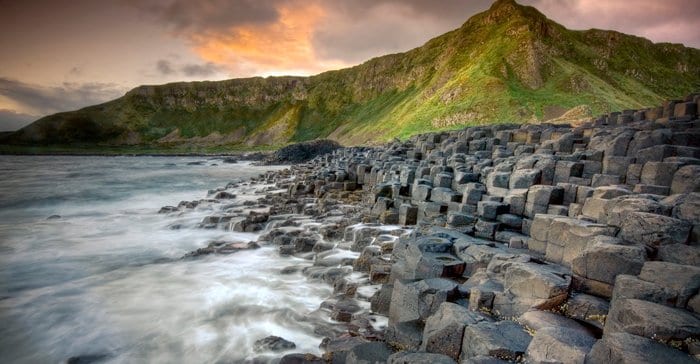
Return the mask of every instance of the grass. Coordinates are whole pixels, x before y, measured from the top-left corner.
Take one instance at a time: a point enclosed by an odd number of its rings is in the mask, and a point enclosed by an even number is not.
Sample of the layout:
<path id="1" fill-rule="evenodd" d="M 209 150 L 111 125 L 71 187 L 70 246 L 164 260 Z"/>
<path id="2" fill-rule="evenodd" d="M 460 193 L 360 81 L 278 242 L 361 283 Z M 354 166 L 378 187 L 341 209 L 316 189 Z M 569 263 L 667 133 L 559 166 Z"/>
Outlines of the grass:
<path id="1" fill-rule="evenodd" d="M 137 134 L 142 142 L 160 150 L 153 142 L 178 129 L 182 137 L 205 137 L 213 133 L 242 133 L 240 142 L 217 148 L 252 149 L 245 141 L 259 141 L 268 148 L 301 141 L 331 136 L 345 145 L 387 141 L 395 137 L 405 138 L 418 133 L 494 123 L 519 122 L 544 119 L 547 108 L 569 109 L 584 104 L 597 114 L 623 109 L 656 106 L 665 98 L 675 98 L 700 89 L 700 50 L 667 44 L 654 44 L 642 38 L 604 31 L 570 31 L 547 19 L 534 8 L 518 6 L 505 13 L 500 5 L 489 11 L 475 16 L 458 29 L 432 39 L 421 47 L 403 53 L 374 58 L 358 66 L 307 77 L 279 77 L 238 79 L 216 82 L 179 83 L 137 88 L 122 98 L 74 112 L 50 116 L 39 122 L 37 130 L 14 136 L 21 143 L 37 137 L 45 144 L 60 142 L 92 144 L 96 142 L 113 142 L 129 132 Z M 76 133 L 68 121 L 76 119 L 96 130 L 89 133 Z M 186 143 L 180 149 L 196 148 Z"/>

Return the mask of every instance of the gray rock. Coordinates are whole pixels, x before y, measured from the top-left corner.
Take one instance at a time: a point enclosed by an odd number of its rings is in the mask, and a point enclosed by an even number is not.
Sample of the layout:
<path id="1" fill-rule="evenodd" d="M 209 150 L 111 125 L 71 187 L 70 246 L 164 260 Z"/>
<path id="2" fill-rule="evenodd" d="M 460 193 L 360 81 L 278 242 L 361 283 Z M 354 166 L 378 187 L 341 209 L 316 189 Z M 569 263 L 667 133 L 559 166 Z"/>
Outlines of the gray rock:
<path id="1" fill-rule="evenodd" d="M 640 279 L 657 284 L 662 287 L 667 291 L 673 293 L 675 297 L 677 307 L 685 307 L 688 299 L 700 291 L 700 267 L 676 264 L 667 262 L 650 261 L 645 263 L 639 275 Z"/>
<path id="2" fill-rule="evenodd" d="M 673 194 L 683 193 L 700 192 L 700 165 L 687 165 L 678 169 L 673 176 L 670 193 Z"/>
<path id="3" fill-rule="evenodd" d="M 390 346 L 399 350 L 418 350 L 422 341 L 423 323 L 416 321 L 412 321 L 410 322 L 390 323 L 385 332 L 384 338 L 386 343 L 390 345 Z"/>
<path id="4" fill-rule="evenodd" d="M 441 354 L 407 351 L 402 351 L 389 356 L 387 363 L 390 364 L 456 364 L 455 360 L 447 356 Z"/>
<path id="5" fill-rule="evenodd" d="M 468 183 L 464 190 L 462 203 L 466 204 L 470 204 L 475 205 L 481 200 L 482 195 L 486 193 L 486 186 L 480 183 Z"/>
<path id="6" fill-rule="evenodd" d="M 698 363 L 688 355 L 680 351 L 659 343 L 650 339 L 626 333 L 614 333 L 607 334 L 600 340 L 594 344 L 591 350 L 586 357 L 585 363 L 589 364 L 608 363 L 633 364 L 654 364 L 663 363 L 686 364 Z"/>
<path id="7" fill-rule="evenodd" d="M 463 339 L 461 359 L 467 359 L 481 355 L 495 357 L 500 359 L 516 361 L 523 356 L 531 340 L 530 335 L 519 325 L 512 321 L 500 321 L 495 323 L 485 322 L 470 325 L 466 327 Z"/>
<path id="8" fill-rule="evenodd" d="M 607 300 L 594 296 L 582 293 L 578 293 L 571 296 L 567 301 L 565 308 L 565 315 L 567 316 L 588 324 L 600 330 L 602 330 L 604 326 L 604 322 L 609 310 L 610 305 Z"/>
<path id="9" fill-rule="evenodd" d="M 674 176 L 674 175 L 681 165 L 679 163 L 657 162 L 648 162 L 644 164 L 640 180 L 642 184 L 665 186 L 671 186 Z"/>
<path id="10" fill-rule="evenodd" d="M 643 212 L 630 212 L 626 214 L 627 218 L 622 222 L 619 236 L 623 239 L 632 243 L 645 244 L 656 246 L 678 243 L 686 243 L 689 237 L 692 225 L 682 220 L 676 219 L 666 216 Z"/>
<path id="11" fill-rule="evenodd" d="M 605 335 L 620 332 L 625 332 L 635 335 L 663 340 L 681 340 L 700 337 L 700 320 L 688 311 L 682 309 L 674 308 L 647 301 L 632 299 L 616 299 L 613 303 L 605 324 Z"/>
<path id="12" fill-rule="evenodd" d="M 465 327 L 480 322 L 492 320 L 484 315 L 479 313 L 470 311 L 465 307 L 450 302 L 446 302 L 441 304 L 437 312 L 429 317 L 426 322 L 423 334 L 423 340 L 420 349 L 427 352 L 443 354 L 457 360 L 461 352 L 462 339 Z"/>
<path id="13" fill-rule="evenodd" d="M 396 323 L 423 320 L 435 313 L 441 304 L 449 300 L 455 300 L 457 293 L 457 284 L 449 280 L 440 278 L 435 278 L 412 282 L 395 281 L 390 305 L 389 316 L 390 323 Z"/>
<path id="14" fill-rule="evenodd" d="M 262 339 L 256 340 L 254 344 L 254 351 L 259 352 L 263 352 L 267 351 L 278 352 L 294 349 L 297 347 L 294 343 L 277 336 L 269 336 Z"/>
<path id="15" fill-rule="evenodd" d="M 596 341 L 592 336 L 579 330 L 575 330 L 558 327 L 546 327 L 536 332 L 529 345 L 526 352 L 526 359 L 528 363 L 549 363 L 558 362 L 562 363 L 583 364 L 586 356 Z"/>
<path id="16" fill-rule="evenodd" d="M 557 328 L 565 328 L 569 330 L 577 330 L 588 334 L 588 330 L 583 326 L 574 320 L 549 311 L 532 310 L 524 313 L 518 319 L 519 323 L 529 330 L 537 332 L 542 329 L 550 327 Z"/>
<path id="17" fill-rule="evenodd" d="M 559 273 L 544 265 L 530 263 L 512 262 L 505 267 L 503 282 L 504 289 L 506 294 L 501 296 L 497 295 L 493 305 L 494 310 L 504 317 L 519 316 L 532 308 L 545 310 L 556 307 L 566 300 L 571 282 L 571 277 Z M 493 268 L 489 264 L 489 269 Z"/>
<path id="18" fill-rule="evenodd" d="M 502 203 L 490 201 L 480 201 L 477 205 L 477 212 L 479 216 L 485 219 L 491 220 L 495 220 L 498 215 L 506 213 L 510 210 L 509 209 L 508 205 Z"/>
<path id="19" fill-rule="evenodd" d="M 700 267 L 700 247 L 696 246 L 691 246 L 683 244 L 672 244 L 659 247 L 657 254 L 659 260 L 684 265 L 691 265 Z"/>
<path id="20" fill-rule="evenodd" d="M 386 363 L 392 352 L 386 344 L 382 342 L 370 342 L 368 343 L 364 343 L 354 346 L 347 354 L 345 361 L 348 364 L 381 364 Z"/>
<path id="21" fill-rule="evenodd" d="M 327 362 L 321 358 L 309 353 L 304 354 L 300 353 L 294 353 L 292 354 L 288 354 L 284 356 L 280 359 L 279 364 L 324 364 Z"/>
<path id="22" fill-rule="evenodd" d="M 641 270 L 646 260 L 646 251 L 643 247 L 635 245 L 621 245 L 618 239 L 605 236 L 594 236 L 590 245 L 572 259 L 572 269 L 573 273 L 579 276 L 610 284 L 614 284 L 616 276 L 620 274 L 638 275 Z"/>
<path id="23" fill-rule="evenodd" d="M 540 182 L 542 171 L 538 169 L 520 169 L 513 172 L 510 177 L 509 182 L 509 189 L 527 189 L 534 185 L 538 184 Z"/>

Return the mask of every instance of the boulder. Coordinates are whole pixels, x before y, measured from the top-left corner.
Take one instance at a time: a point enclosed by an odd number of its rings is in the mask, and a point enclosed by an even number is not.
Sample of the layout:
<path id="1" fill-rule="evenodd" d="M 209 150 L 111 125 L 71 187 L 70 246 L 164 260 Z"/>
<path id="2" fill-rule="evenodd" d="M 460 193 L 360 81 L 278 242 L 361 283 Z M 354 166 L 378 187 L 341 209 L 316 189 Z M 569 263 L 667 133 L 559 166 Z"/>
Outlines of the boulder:
<path id="1" fill-rule="evenodd" d="M 465 327 L 480 322 L 491 321 L 490 318 L 480 313 L 470 311 L 465 307 L 450 302 L 446 302 L 441 304 L 437 312 L 429 317 L 426 322 L 423 334 L 423 341 L 420 348 L 424 351 L 446 355 L 458 361 L 461 352 L 462 340 Z"/>
<path id="2" fill-rule="evenodd" d="M 551 327 L 556 328 L 564 328 L 568 330 L 576 330 L 584 333 L 588 333 L 587 329 L 579 323 L 574 320 L 552 312 L 536 310 L 532 310 L 524 313 L 518 318 L 518 322 L 528 329 L 536 332 L 542 329 Z"/>
<path id="3" fill-rule="evenodd" d="M 456 364 L 455 360 L 446 355 L 431 353 L 408 351 L 401 351 L 390 356 L 387 361 L 387 364 Z"/>
<path id="4" fill-rule="evenodd" d="M 609 225 L 620 227 L 627 218 L 627 214 L 631 212 L 645 212 L 663 215 L 670 215 L 670 208 L 658 201 L 658 197 L 647 195 L 625 195 L 611 199 L 605 206 L 604 212 L 605 216 L 604 222 Z"/>
<path id="5" fill-rule="evenodd" d="M 682 341 L 689 338 L 700 339 L 700 319 L 686 310 L 670 307 L 652 302 L 634 299 L 617 299 L 613 303 L 605 323 L 605 334 L 624 332 L 631 334 L 665 341 L 674 340 Z"/>
<path id="6" fill-rule="evenodd" d="M 504 269 L 503 282 L 504 294 L 498 294 L 494 299 L 493 310 L 503 317 L 518 316 L 533 308 L 544 310 L 554 308 L 565 302 L 571 282 L 571 277 L 560 273 L 544 265 L 533 263 L 511 262 Z M 489 269 L 495 268 L 489 265 Z"/>
<path id="7" fill-rule="evenodd" d="M 673 176 L 670 193 L 672 194 L 685 193 L 700 192 L 700 165 L 687 165 L 678 169 Z"/>
<path id="8" fill-rule="evenodd" d="M 567 301 L 564 312 L 566 316 L 588 324 L 600 330 L 603 330 L 605 319 L 608 313 L 610 304 L 607 300 L 594 296 L 582 293 L 576 293 L 570 297 Z"/>
<path id="9" fill-rule="evenodd" d="M 564 217 L 557 217 L 552 220 L 547 236 L 547 246 L 545 254 L 545 258 L 549 261 L 562 264 L 566 266 L 570 266 L 573 259 L 587 248 L 593 241 L 595 236 L 607 236 L 614 235 L 616 229 L 603 224 L 598 224 L 583 220 Z"/>
<path id="10" fill-rule="evenodd" d="M 643 247 L 636 245 L 621 245 L 619 239 L 605 236 L 596 236 L 591 240 L 591 244 L 572 259 L 572 270 L 574 274 L 583 277 L 612 285 L 615 281 L 616 276 L 620 274 L 638 275 L 641 270 L 646 260 L 646 251 Z"/>
<path id="11" fill-rule="evenodd" d="M 475 357 L 480 355 L 493 357 L 506 360 L 513 361 L 520 359 L 525 352 L 531 340 L 530 335 L 519 325 L 512 321 L 500 321 L 495 323 L 489 322 L 482 322 L 467 326 L 465 330 L 462 345 L 461 359 L 463 360 Z"/>
<path id="12" fill-rule="evenodd" d="M 520 169 L 515 171 L 510 175 L 509 184 L 509 189 L 527 189 L 534 185 L 539 184 L 541 179 L 542 171 L 539 169 Z"/>
<path id="13" fill-rule="evenodd" d="M 592 336 L 579 330 L 575 330 L 559 327 L 546 327 L 536 332 L 531 341 L 526 351 L 526 361 L 529 363 L 551 363 L 556 362 L 561 363 L 584 364 L 586 356 L 596 341 Z"/>
<path id="14" fill-rule="evenodd" d="M 392 353 L 391 349 L 383 342 L 369 342 L 357 345 L 351 348 L 346 354 L 345 363 L 350 364 L 381 364 L 386 363 L 389 357 Z"/>
<path id="15" fill-rule="evenodd" d="M 691 246 L 683 244 L 671 244 L 659 247 L 657 254 L 658 259 L 664 261 L 684 265 L 690 265 L 700 267 L 700 247 L 696 246 Z"/>
<path id="16" fill-rule="evenodd" d="M 589 364 L 606 363 L 635 364 L 655 364 L 662 363 L 687 364 L 698 363 L 686 354 L 680 351 L 659 343 L 656 341 L 646 338 L 626 333 L 612 333 L 604 335 L 602 339 L 596 342 L 586 357 L 585 363 Z"/>
<path id="17" fill-rule="evenodd" d="M 324 364 L 327 362 L 319 357 L 315 355 L 308 353 L 291 353 L 293 354 L 288 354 L 284 356 L 280 359 L 279 364 Z"/>
<path id="18" fill-rule="evenodd" d="M 673 293 L 676 299 L 676 307 L 685 307 L 690 297 L 698 293 L 700 289 L 700 267 L 676 264 L 667 262 L 650 261 L 645 263 L 639 275 L 640 279 L 657 284 L 662 287 L 667 291 Z"/>
<path id="19" fill-rule="evenodd" d="M 619 275 L 616 279 L 612 295 L 611 301 L 615 301 L 626 298 L 639 299 L 671 306 L 675 305 L 677 294 L 655 283 L 642 280 L 637 277 L 628 275 Z"/>
<path id="20" fill-rule="evenodd" d="M 278 336 L 269 336 L 262 339 L 256 340 L 254 343 L 254 352 L 263 352 L 268 351 L 277 352 L 291 350 L 296 348 L 296 345 L 292 342 Z"/>
<path id="21" fill-rule="evenodd" d="M 692 225 L 685 221 L 666 216 L 644 212 L 630 212 L 626 214 L 627 218 L 622 222 L 619 236 L 628 242 L 656 246 L 678 243 L 686 243 L 689 238 Z"/>
<path id="22" fill-rule="evenodd" d="M 412 282 L 403 282 L 399 280 L 395 281 L 389 311 L 389 319 L 390 323 L 395 323 L 415 321 L 424 321 L 426 318 L 435 313 L 443 302 L 454 300 L 458 295 L 456 283 L 446 279 L 436 278 Z"/>
<path id="23" fill-rule="evenodd" d="M 665 186 L 671 186 L 675 172 L 682 166 L 678 163 L 660 162 L 648 162 L 644 164 L 640 180 L 642 184 Z"/>

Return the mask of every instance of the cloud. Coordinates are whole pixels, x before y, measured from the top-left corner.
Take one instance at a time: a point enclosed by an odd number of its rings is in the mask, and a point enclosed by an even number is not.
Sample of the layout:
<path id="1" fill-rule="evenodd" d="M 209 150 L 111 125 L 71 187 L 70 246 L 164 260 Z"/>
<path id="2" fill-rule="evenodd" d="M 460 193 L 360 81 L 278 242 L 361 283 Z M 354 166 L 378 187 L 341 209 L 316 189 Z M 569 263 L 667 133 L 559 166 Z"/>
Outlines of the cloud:
<path id="1" fill-rule="evenodd" d="M 352 65 L 383 54 L 404 51 L 421 45 L 431 38 L 458 27 L 471 16 L 490 7 L 492 0 L 355 0 L 203 0 L 195 2 L 186 0 L 124 0 L 143 10 L 176 36 L 182 38 L 203 61 L 219 66 L 233 76 L 284 74 L 309 74 Z M 637 0 L 633 6 L 626 0 L 595 1 L 585 0 L 517 0 L 523 4 L 535 6 L 548 16 L 570 28 L 586 29 L 590 28 L 613 29 L 646 37 L 656 41 L 671 41 L 700 46 L 700 20 L 700 8 L 687 6 L 684 0 Z M 192 76 L 200 75 L 199 69 L 193 68 Z M 170 67 L 186 75 L 186 70 Z"/>
<path id="2" fill-rule="evenodd" d="M 161 75 L 170 75 L 175 73 L 175 71 L 172 66 L 169 60 L 162 60 L 158 60 L 156 64 L 156 68 Z"/>
<path id="3" fill-rule="evenodd" d="M 39 117 L 31 115 L 15 112 L 17 111 L 6 109 L 0 109 L 0 132 L 5 131 L 14 131 L 19 129 L 29 124 Z"/>
<path id="4" fill-rule="evenodd" d="M 166 24 L 173 30 L 177 32 L 198 32 L 214 30 L 220 30 L 225 31 L 232 27 L 243 25 L 275 22 L 278 18 L 278 5 L 287 1 L 273 0 L 206 0 L 194 1 L 186 0 L 156 1 L 129 0 L 128 3 L 155 16 L 160 21 Z"/>
<path id="5" fill-rule="evenodd" d="M 181 69 L 183 74 L 189 77 L 206 77 L 211 76 L 217 73 L 221 70 L 221 67 L 211 62 L 208 62 L 204 64 L 188 64 L 184 65 Z"/>
<path id="6" fill-rule="evenodd" d="M 700 7 L 690 5 L 687 0 L 636 0 L 633 4 L 626 0 L 589 1 L 585 0 L 522 0 L 522 3 L 533 6 L 549 17 L 561 23 L 569 28 L 578 29 L 588 29 L 592 28 L 617 30 L 621 32 L 645 37 L 656 42 L 676 42 L 700 48 Z"/>
<path id="7" fill-rule="evenodd" d="M 168 60 L 163 59 L 156 61 L 156 68 L 159 73 L 164 76 L 177 75 L 183 75 L 187 77 L 194 78 L 210 77 L 219 73 L 223 70 L 221 66 L 211 62 L 201 63 L 203 64 L 189 63 L 178 65 Z"/>
<path id="8" fill-rule="evenodd" d="M 36 115 L 45 115 L 58 112 L 73 110 L 90 105 L 101 103 L 122 95 L 126 90 L 112 83 L 83 83 L 65 82 L 58 86 L 43 86 L 26 83 L 8 78 L 0 77 L 0 96 L 8 99 L 18 106 L 16 110 L 20 112 Z"/>

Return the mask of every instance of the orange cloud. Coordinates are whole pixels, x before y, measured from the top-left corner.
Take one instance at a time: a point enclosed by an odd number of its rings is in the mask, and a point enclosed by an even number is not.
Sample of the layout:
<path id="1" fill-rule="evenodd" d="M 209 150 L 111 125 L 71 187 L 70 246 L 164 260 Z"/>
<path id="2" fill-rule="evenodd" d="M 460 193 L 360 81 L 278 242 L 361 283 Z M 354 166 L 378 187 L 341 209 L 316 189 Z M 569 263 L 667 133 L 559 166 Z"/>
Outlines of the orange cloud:
<path id="1" fill-rule="evenodd" d="M 273 23 L 239 25 L 229 28 L 226 32 L 210 31 L 204 34 L 196 34 L 191 36 L 195 52 L 206 61 L 213 62 L 227 68 L 236 76 L 297 74 L 312 74 L 331 69 L 344 67 L 348 65 L 338 61 L 325 61 L 319 58 L 315 52 L 312 43 L 313 32 L 325 15 L 324 9 L 314 2 L 302 4 L 285 4 L 278 9 L 279 18 Z"/>

